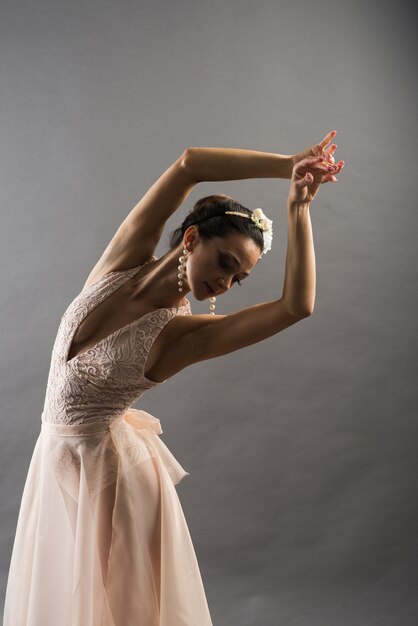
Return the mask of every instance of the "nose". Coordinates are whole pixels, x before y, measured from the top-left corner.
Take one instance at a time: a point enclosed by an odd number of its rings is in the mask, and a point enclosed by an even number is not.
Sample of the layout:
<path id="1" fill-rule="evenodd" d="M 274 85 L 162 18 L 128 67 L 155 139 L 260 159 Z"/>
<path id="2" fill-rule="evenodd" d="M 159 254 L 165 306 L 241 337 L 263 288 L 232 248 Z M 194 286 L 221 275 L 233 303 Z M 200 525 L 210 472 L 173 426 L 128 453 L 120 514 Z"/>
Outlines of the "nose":
<path id="1" fill-rule="evenodd" d="M 217 283 L 220 289 L 220 291 L 216 290 L 220 293 L 228 291 L 232 286 L 232 276 L 227 279 L 221 278 Z"/>

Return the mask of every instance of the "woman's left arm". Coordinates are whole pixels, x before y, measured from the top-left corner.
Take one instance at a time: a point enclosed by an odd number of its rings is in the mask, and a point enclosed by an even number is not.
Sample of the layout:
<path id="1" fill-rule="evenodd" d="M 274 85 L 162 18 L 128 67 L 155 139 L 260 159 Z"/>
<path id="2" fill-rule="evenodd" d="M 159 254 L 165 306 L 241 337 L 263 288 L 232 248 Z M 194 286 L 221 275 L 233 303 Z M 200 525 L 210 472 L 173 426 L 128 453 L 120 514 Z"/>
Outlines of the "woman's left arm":
<path id="1" fill-rule="evenodd" d="M 203 147 L 189 147 L 185 152 L 184 165 L 195 183 L 207 181 L 216 181 L 258 178 L 278 178 L 291 179 L 293 167 L 300 161 L 307 157 L 325 156 L 327 162 L 334 163 L 333 153 L 337 146 L 334 144 L 328 148 L 337 131 L 330 131 L 321 142 L 317 143 L 294 155 L 288 155 L 244 149 Z M 323 182 L 327 182 L 334 179 L 329 175 Z"/>

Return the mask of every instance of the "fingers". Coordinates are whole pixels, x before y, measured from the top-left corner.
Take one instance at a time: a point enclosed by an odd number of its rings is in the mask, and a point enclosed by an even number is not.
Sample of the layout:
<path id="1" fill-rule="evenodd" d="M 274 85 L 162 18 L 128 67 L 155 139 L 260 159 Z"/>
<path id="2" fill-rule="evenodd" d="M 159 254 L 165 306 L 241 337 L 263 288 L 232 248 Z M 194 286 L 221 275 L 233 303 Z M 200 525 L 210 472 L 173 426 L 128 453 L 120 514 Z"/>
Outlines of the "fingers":
<path id="1" fill-rule="evenodd" d="M 319 155 L 321 156 L 306 157 L 301 160 L 296 164 L 294 169 L 297 170 L 304 167 L 310 167 L 314 165 L 318 165 L 322 164 L 325 160 L 325 156 Z"/>
<path id="2" fill-rule="evenodd" d="M 337 182 L 336 174 L 340 172 L 344 165 L 344 161 L 340 161 L 336 164 L 332 165 L 325 161 L 325 157 L 307 157 L 301 161 L 294 167 L 293 180 L 296 187 L 300 189 L 312 185 L 311 190 L 317 189 L 322 184 L 329 182 Z"/>
<path id="3" fill-rule="evenodd" d="M 332 144 L 332 145 L 329 149 L 324 152 L 324 155 L 328 163 L 334 164 L 335 162 L 334 156 L 333 155 L 337 147 L 337 144 Z"/>
<path id="4" fill-rule="evenodd" d="M 322 184 L 325 184 L 329 182 L 336 182 L 339 180 L 334 176 L 335 175 L 325 176 L 322 182 Z"/>
<path id="5" fill-rule="evenodd" d="M 295 182 L 295 186 L 300 189 L 309 185 L 313 182 L 313 175 L 309 172 L 307 172 L 304 176 L 304 177 L 299 180 Z"/>
<path id="6" fill-rule="evenodd" d="M 324 183 L 329 182 L 338 182 L 338 180 L 335 175 L 339 173 L 343 168 L 345 164 L 346 163 L 342 160 L 335 165 L 334 166 L 335 170 L 325 176 L 322 182 Z"/>
<path id="7" fill-rule="evenodd" d="M 337 131 L 335 130 L 330 132 L 329 132 L 319 144 L 318 144 L 321 149 L 324 150 L 330 143 L 334 138 L 337 133 Z"/>
<path id="8" fill-rule="evenodd" d="M 324 155 L 317 157 L 307 157 L 301 160 L 294 168 L 294 172 L 296 176 L 301 176 L 305 175 L 306 171 L 305 170 L 309 169 L 313 172 L 314 171 L 324 174 L 331 172 L 337 166 L 326 163 Z"/>

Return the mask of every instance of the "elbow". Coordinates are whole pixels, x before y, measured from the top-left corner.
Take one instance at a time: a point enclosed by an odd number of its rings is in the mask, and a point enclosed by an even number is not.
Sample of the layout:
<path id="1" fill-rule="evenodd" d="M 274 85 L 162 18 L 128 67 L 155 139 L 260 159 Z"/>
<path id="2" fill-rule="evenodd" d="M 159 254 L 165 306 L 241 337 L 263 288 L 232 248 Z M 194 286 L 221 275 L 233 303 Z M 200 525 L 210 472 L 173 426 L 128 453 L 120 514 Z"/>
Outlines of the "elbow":
<path id="1" fill-rule="evenodd" d="M 302 319 L 308 317 L 313 314 L 314 310 L 314 305 L 302 307 L 301 308 L 297 307 L 291 307 L 287 301 L 287 309 L 289 313 L 293 316 L 298 319 Z"/>
<path id="2" fill-rule="evenodd" d="M 184 150 L 184 151 L 180 158 L 181 164 L 182 165 L 184 169 L 190 170 L 190 168 L 193 152 L 193 148 L 189 147 Z"/>
<path id="3" fill-rule="evenodd" d="M 190 179 L 193 183 L 197 183 L 201 181 L 196 174 L 195 159 L 195 148 L 189 146 L 183 153 L 180 159 L 181 165 L 184 170 L 188 175 Z"/>
<path id="4" fill-rule="evenodd" d="M 313 304 L 310 306 L 303 307 L 303 308 L 299 313 L 300 316 L 304 318 L 312 315 L 314 311 L 314 306 Z"/>
<path id="5" fill-rule="evenodd" d="M 312 302 L 306 302 L 297 313 L 300 317 L 304 318 L 308 317 L 312 315 L 314 311 L 314 301 L 310 301 Z"/>
<path id="6" fill-rule="evenodd" d="M 306 310 L 299 312 L 293 313 L 294 317 L 299 321 L 300 320 L 308 317 L 312 315 L 313 313 L 313 309 L 311 310 Z"/>

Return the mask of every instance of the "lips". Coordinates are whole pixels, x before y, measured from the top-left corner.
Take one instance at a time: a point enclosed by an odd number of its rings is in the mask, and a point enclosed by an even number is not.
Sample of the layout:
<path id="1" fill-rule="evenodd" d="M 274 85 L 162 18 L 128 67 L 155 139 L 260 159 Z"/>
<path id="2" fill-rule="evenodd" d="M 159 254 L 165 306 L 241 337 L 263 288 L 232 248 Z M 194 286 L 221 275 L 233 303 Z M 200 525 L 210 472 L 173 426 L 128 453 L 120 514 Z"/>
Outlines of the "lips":
<path id="1" fill-rule="evenodd" d="M 211 295 L 215 292 L 210 288 L 210 285 L 206 282 L 205 282 L 209 294 Z"/>

